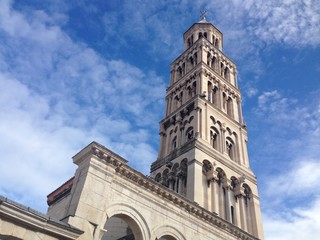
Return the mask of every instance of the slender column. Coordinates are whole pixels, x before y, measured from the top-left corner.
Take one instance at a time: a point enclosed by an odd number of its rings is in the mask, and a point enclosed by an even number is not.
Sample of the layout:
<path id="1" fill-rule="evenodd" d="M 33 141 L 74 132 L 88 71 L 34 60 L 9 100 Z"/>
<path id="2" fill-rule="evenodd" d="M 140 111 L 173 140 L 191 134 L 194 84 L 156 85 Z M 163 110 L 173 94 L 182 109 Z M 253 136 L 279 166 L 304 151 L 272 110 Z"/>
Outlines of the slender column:
<path id="1" fill-rule="evenodd" d="M 165 151 L 164 150 L 165 154 L 166 156 L 170 151 L 171 149 L 170 148 L 171 134 L 167 134 L 166 138 Z"/>
<path id="2" fill-rule="evenodd" d="M 180 146 L 181 146 L 185 143 L 186 143 L 185 128 L 184 126 L 180 126 L 181 138 Z"/>
<path id="3" fill-rule="evenodd" d="M 242 124 L 243 124 L 243 117 L 242 112 L 241 99 L 239 98 L 237 98 L 237 103 L 238 115 L 239 123 Z"/>
<path id="4" fill-rule="evenodd" d="M 226 210 L 226 220 L 230 222 L 231 222 L 231 214 L 230 205 L 231 207 L 230 200 L 230 186 L 229 186 L 226 184 L 224 188 L 225 188 L 226 194 L 225 206 Z"/>
<path id="5" fill-rule="evenodd" d="M 223 110 L 221 109 L 223 109 L 222 103 L 223 105 L 223 93 L 222 88 L 223 90 L 223 85 L 219 83 L 218 86 L 218 95 L 219 93 L 218 98 L 218 105 L 219 109 Z"/>
<path id="6" fill-rule="evenodd" d="M 164 131 L 163 133 L 162 131 L 159 133 L 160 137 L 159 152 L 158 150 L 159 154 L 158 157 L 161 158 L 162 158 L 164 149 L 165 148 L 164 146 L 165 142 L 166 138 L 165 140 L 166 135 Z"/>
<path id="7" fill-rule="evenodd" d="M 238 194 L 239 206 L 240 210 L 240 214 L 239 219 L 240 219 L 241 229 L 244 229 L 242 230 L 247 231 L 247 224 L 246 213 L 246 209 L 244 195 L 240 194 L 239 196 Z"/>
<path id="8" fill-rule="evenodd" d="M 178 116 L 176 122 L 177 126 L 178 124 L 177 140 L 177 147 L 180 147 L 181 145 L 181 127 L 180 129 L 181 122 L 182 120 L 180 116 Z"/>
<path id="9" fill-rule="evenodd" d="M 200 113 L 201 109 L 198 107 L 194 110 L 196 110 L 195 119 L 196 124 L 195 127 L 195 138 L 196 138 L 200 137 L 200 124 L 201 120 L 200 117 Z"/>
<path id="10" fill-rule="evenodd" d="M 224 126 L 223 125 L 220 129 L 220 147 L 221 153 L 225 153 L 226 152 L 225 141 L 225 132 L 226 130 Z"/>
<path id="11" fill-rule="evenodd" d="M 219 213 L 220 217 L 224 219 L 226 218 L 225 213 L 225 200 L 224 191 L 222 185 L 222 183 L 220 183 L 219 188 Z"/>
<path id="12" fill-rule="evenodd" d="M 212 178 L 211 183 L 211 195 L 212 193 L 211 199 L 212 203 L 211 204 L 212 208 L 211 211 L 217 213 L 219 213 L 219 201 L 218 196 L 219 198 L 219 191 L 218 193 L 219 188 L 218 181 L 217 183 L 218 179 L 216 178 Z"/>

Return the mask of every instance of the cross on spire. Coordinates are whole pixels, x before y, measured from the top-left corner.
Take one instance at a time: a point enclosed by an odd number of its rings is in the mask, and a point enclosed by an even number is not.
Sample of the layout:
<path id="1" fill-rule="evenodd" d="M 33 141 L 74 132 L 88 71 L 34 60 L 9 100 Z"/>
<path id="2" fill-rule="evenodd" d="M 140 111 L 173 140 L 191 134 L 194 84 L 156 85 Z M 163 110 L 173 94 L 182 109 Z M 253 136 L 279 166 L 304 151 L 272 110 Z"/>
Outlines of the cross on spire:
<path id="1" fill-rule="evenodd" d="M 207 12 L 208 11 L 204 10 L 199 12 L 202 14 L 200 16 L 201 20 L 199 21 L 203 22 L 206 22 L 206 16 Z"/>

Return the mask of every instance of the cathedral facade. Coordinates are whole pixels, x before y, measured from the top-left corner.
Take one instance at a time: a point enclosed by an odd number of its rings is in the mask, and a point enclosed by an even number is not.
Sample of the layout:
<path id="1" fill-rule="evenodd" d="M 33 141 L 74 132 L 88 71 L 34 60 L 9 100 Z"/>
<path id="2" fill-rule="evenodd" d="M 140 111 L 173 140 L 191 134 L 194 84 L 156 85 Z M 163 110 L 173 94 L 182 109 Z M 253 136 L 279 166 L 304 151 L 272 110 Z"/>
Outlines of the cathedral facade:
<path id="1" fill-rule="evenodd" d="M 16 203 L 0 199 L 0 239 L 39 239 L 24 237 L 26 233 L 43 233 L 42 239 L 143 240 L 202 240 L 263 239 L 263 232 L 259 200 L 256 177 L 250 168 L 247 150 L 247 130 L 242 117 L 241 96 L 238 86 L 236 65 L 222 52 L 223 35 L 216 27 L 204 19 L 194 24 L 184 33 L 184 52 L 171 63 L 170 82 L 166 94 L 166 106 L 164 119 L 160 123 L 160 141 L 158 158 L 151 166 L 150 176 L 146 176 L 130 167 L 125 159 L 96 142 L 91 143 L 72 158 L 78 167 L 74 176 L 48 196 L 48 212 L 43 224 L 56 226 L 45 229 L 35 223 L 32 227 L 25 222 L 13 221 L 15 214 L 8 214 L 8 208 L 20 211 Z M 36 218 L 38 213 L 26 210 L 20 214 L 29 215 L 30 218 Z"/>

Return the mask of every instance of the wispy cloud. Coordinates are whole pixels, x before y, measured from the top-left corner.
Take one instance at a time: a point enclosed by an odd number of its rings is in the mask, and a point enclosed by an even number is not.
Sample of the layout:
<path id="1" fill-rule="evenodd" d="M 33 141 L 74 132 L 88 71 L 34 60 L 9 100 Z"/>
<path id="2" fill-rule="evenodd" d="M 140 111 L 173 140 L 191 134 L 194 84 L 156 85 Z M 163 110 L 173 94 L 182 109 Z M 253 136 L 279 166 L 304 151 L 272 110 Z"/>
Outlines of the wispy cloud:
<path id="1" fill-rule="evenodd" d="M 60 20 L 51 17 L 42 11 L 30 11 L 27 15 L 14 9 L 9 1 L 2 1 L 0 9 L 0 32 L 2 43 L 0 50 L 1 67 L 0 72 L 0 109 L 1 113 L 0 124 L 0 148 L 2 153 L 0 174 L 1 178 L 0 192 L 5 195 L 24 202 L 34 203 L 33 207 L 45 210 L 45 195 L 73 175 L 74 167 L 71 160 L 73 155 L 92 140 L 98 141 L 131 160 L 130 164 L 145 173 L 149 173 L 149 163 L 156 159 L 156 150 L 152 147 L 156 139 L 149 134 L 150 129 L 158 129 L 157 123 L 163 114 L 157 110 L 163 104 L 164 92 L 158 90 L 166 88 L 163 79 L 151 71 L 145 72 L 121 60 L 105 59 L 83 43 L 72 40 L 60 26 Z M 29 192 L 21 197 L 16 194 Z M 5 163 L 9 158 L 11 163 Z M 14 171 L 15 177 L 10 176 Z"/>

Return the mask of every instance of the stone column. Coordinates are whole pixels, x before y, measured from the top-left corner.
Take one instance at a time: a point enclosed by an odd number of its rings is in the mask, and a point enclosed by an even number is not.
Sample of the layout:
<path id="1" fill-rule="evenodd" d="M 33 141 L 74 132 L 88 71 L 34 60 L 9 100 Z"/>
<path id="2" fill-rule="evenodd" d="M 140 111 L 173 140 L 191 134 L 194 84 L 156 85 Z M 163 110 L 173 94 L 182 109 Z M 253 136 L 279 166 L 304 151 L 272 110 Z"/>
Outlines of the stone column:
<path id="1" fill-rule="evenodd" d="M 237 105 L 238 115 L 238 119 L 240 124 L 243 124 L 243 118 L 242 111 L 241 100 L 239 96 L 237 99 Z"/>
<path id="2" fill-rule="evenodd" d="M 222 110 L 223 108 L 222 103 L 223 105 L 223 93 L 222 88 L 223 90 L 223 86 L 220 82 L 218 85 L 218 108 Z"/>
<path id="3" fill-rule="evenodd" d="M 211 195 L 212 193 L 211 200 L 212 201 L 211 206 L 212 206 L 211 211 L 217 213 L 218 215 L 219 211 L 219 194 L 218 189 L 219 191 L 218 179 L 215 177 L 211 179 Z"/>
<path id="4" fill-rule="evenodd" d="M 221 153 L 225 153 L 226 152 L 225 137 L 225 130 L 226 132 L 225 126 L 221 126 L 220 131 L 220 144 L 219 148 L 221 152 Z"/>
<path id="5" fill-rule="evenodd" d="M 177 140 L 177 148 L 181 146 L 181 131 L 180 127 L 182 120 L 180 116 L 177 116 L 176 123 L 177 127 L 178 125 Z"/>
<path id="6" fill-rule="evenodd" d="M 201 137 L 200 136 L 200 130 L 201 132 L 200 127 L 201 120 L 200 118 L 201 116 L 200 115 L 201 109 L 198 107 L 196 107 L 195 112 L 196 110 L 195 119 L 195 123 L 196 121 L 194 132 L 195 130 L 195 138 Z"/>
<path id="7" fill-rule="evenodd" d="M 244 231 L 248 231 L 247 228 L 246 210 L 246 209 L 244 196 L 245 195 L 242 194 L 238 195 L 239 207 L 240 212 L 239 217 L 241 230 L 242 228 Z"/>
<path id="8" fill-rule="evenodd" d="M 230 199 L 230 187 L 227 181 L 225 181 L 223 185 L 224 188 L 226 193 L 225 195 L 226 197 L 225 202 L 226 216 L 226 220 L 230 222 L 231 222 L 231 211 L 230 206 L 231 208 Z"/>

